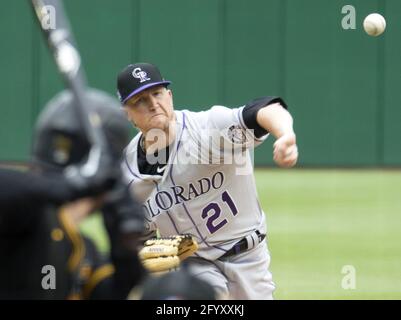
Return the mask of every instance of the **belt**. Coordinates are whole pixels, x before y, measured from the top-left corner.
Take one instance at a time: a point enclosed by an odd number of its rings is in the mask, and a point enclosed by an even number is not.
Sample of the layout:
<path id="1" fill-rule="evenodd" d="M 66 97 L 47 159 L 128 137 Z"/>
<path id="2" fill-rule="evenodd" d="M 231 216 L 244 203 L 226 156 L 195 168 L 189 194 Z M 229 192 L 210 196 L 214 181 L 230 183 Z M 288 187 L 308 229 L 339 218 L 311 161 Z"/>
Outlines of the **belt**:
<path id="1" fill-rule="evenodd" d="M 226 258 L 246 251 L 255 247 L 264 240 L 266 235 L 262 234 L 258 231 L 256 231 L 251 234 L 247 236 L 235 244 L 233 247 L 220 257 L 221 258 Z"/>

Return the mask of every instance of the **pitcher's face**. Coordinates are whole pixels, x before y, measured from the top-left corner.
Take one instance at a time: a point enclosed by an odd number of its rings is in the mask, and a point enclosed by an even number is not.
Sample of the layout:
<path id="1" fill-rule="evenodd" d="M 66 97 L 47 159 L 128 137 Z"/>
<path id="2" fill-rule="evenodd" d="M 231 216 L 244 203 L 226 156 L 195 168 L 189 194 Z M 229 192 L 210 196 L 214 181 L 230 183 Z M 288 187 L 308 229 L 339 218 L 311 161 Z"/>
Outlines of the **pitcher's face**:
<path id="1" fill-rule="evenodd" d="M 146 134 L 150 129 L 160 129 L 164 131 L 168 129 L 170 123 L 174 118 L 174 113 L 172 92 L 163 86 L 157 86 L 148 89 L 131 98 L 125 103 L 124 108 L 126 111 L 128 119 L 142 132 Z"/>

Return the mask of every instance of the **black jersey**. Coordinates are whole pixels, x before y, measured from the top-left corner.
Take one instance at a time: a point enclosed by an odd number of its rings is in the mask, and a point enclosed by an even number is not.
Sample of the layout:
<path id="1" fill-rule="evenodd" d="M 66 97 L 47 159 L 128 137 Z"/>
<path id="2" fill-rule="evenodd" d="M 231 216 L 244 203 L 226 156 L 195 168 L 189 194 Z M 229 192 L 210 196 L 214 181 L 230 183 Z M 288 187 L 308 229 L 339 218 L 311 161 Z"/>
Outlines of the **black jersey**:
<path id="1" fill-rule="evenodd" d="M 112 256 L 111 262 L 101 256 L 92 242 L 81 235 L 75 224 L 60 205 L 77 197 L 63 181 L 63 177 L 50 176 L 46 177 L 28 173 L 0 169 L 0 299 L 122 299 L 126 298 L 130 290 L 139 280 L 144 273 L 136 254 L 129 252 Z M 48 281 L 51 273 L 55 275 L 54 287 Z"/>

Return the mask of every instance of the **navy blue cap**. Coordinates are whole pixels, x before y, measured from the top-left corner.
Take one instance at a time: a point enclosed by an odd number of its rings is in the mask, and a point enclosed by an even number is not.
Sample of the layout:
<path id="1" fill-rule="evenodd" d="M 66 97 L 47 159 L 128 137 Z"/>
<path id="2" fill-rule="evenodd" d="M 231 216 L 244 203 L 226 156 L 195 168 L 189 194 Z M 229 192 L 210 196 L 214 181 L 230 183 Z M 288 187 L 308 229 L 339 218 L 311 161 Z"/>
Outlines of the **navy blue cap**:
<path id="1" fill-rule="evenodd" d="M 117 94 L 120 101 L 123 104 L 131 98 L 137 94 L 149 88 L 160 85 L 168 85 L 172 82 L 164 80 L 158 68 L 152 64 L 146 63 L 138 63 L 134 64 L 131 64 L 126 67 L 119 73 L 117 81 Z"/>

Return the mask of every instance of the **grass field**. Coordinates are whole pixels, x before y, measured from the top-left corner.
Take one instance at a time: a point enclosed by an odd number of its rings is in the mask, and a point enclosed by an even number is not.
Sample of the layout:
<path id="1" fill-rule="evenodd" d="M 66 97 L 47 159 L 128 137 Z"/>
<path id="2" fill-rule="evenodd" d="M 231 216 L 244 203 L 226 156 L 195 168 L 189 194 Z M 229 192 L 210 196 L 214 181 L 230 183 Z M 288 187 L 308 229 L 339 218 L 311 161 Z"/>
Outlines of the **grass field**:
<path id="1" fill-rule="evenodd" d="M 259 196 L 262 206 L 267 214 L 268 230 L 268 242 L 272 258 L 271 268 L 277 288 L 275 295 L 275 299 L 401 299 L 401 171 L 369 170 L 269 170 L 256 170 L 256 178 Z M 83 227 L 85 231 L 95 235 L 103 250 L 107 250 L 107 244 L 99 227 L 99 220 L 95 217 L 85 223 Z M 343 289 L 342 283 L 345 276 L 342 272 L 343 266 L 352 266 L 355 270 L 355 289 Z"/>

